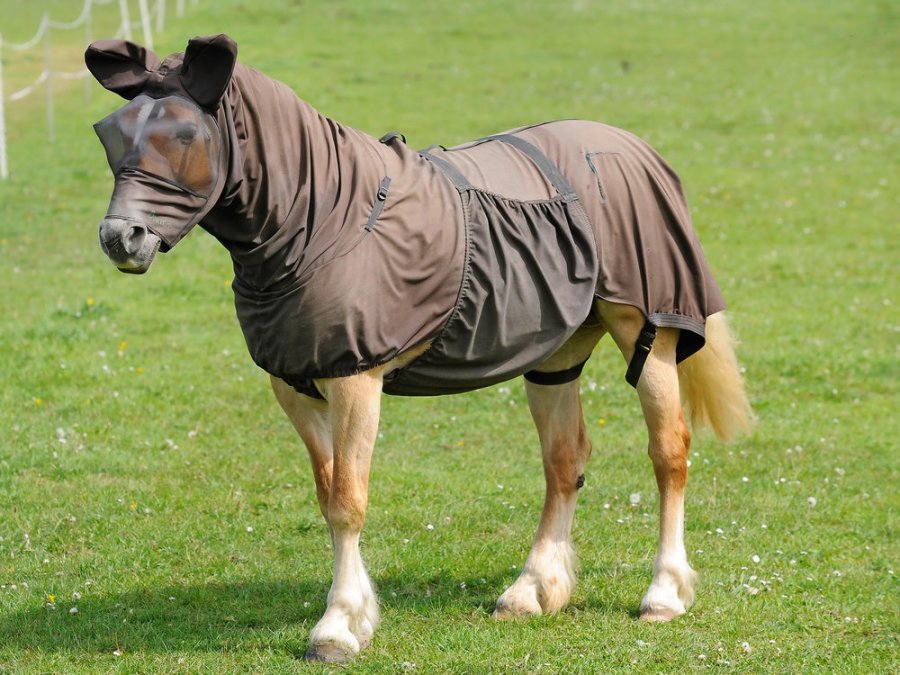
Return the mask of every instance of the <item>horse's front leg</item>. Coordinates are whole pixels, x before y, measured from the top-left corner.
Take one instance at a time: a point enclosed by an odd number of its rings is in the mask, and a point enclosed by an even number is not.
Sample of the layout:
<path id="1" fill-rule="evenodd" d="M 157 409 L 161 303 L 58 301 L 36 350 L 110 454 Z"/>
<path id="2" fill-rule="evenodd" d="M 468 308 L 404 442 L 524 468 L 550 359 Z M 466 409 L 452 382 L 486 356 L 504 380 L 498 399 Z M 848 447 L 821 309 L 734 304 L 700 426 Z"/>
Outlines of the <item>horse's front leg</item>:
<path id="1" fill-rule="evenodd" d="M 284 385 L 276 385 L 276 394 L 310 450 L 320 505 L 330 529 L 334 550 L 334 573 L 325 613 L 311 632 L 307 659 L 340 662 L 353 656 L 368 645 L 379 620 L 378 604 L 373 587 L 363 565 L 359 550 L 359 540 L 365 517 L 370 463 L 376 437 L 380 410 L 381 376 L 379 371 L 370 371 L 356 376 L 318 381 L 328 404 L 296 395 L 305 401 L 299 403 L 283 390 Z"/>

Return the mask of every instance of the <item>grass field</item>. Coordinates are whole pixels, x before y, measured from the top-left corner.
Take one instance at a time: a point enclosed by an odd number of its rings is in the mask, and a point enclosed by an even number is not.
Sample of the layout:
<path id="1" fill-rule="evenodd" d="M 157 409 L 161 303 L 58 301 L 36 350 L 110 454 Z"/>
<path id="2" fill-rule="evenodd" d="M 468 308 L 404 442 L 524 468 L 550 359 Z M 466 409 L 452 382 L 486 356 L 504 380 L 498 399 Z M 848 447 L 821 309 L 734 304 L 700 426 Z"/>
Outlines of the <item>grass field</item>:
<path id="1" fill-rule="evenodd" d="M 385 400 L 362 551 L 381 596 L 383 625 L 353 672 L 675 672 L 684 671 L 881 673 L 898 671 L 897 422 L 900 98 L 897 91 L 899 8 L 889 0 L 521 2 L 455 3 L 204 0 L 157 38 L 157 52 L 177 51 L 192 35 L 227 31 L 238 41 L 242 60 L 287 83 L 324 113 L 374 134 L 402 128 L 412 145 L 450 144 L 544 118 L 585 117 L 623 126 L 650 140 L 681 173 L 709 259 L 730 306 L 759 426 L 755 432 L 726 447 L 704 433 L 693 439 L 686 542 L 701 583 L 693 610 L 670 625 L 645 625 L 636 619 L 655 553 L 657 498 L 638 404 L 612 342 L 602 342 L 584 377 L 587 421 L 595 448 L 573 531 L 582 566 L 572 604 L 558 616 L 501 624 L 489 618 L 494 602 L 525 560 L 544 496 L 539 449 L 519 382 L 458 397 Z M 214 240 L 198 229 L 141 279 L 115 273 L 96 244 L 96 224 L 105 212 L 112 181 L 90 124 L 120 105 L 97 85 L 87 102 L 80 82 L 57 87 L 57 142 L 47 145 L 42 95 L 9 106 L 10 177 L 0 191 L 0 672 L 301 672 L 324 670 L 301 660 L 310 630 L 324 608 L 332 561 L 304 450 L 246 352 L 232 308 L 230 260 Z M 82 2 L 0 2 L 0 30 L 9 42 L 29 38 L 45 6 L 61 21 L 75 17 Z M 6 82 L 24 87 L 40 70 L 41 50 L 25 58 L 3 53 Z M 75 70 L 85 45 L 78 32 L 55 34 L 54 60 Z"/>

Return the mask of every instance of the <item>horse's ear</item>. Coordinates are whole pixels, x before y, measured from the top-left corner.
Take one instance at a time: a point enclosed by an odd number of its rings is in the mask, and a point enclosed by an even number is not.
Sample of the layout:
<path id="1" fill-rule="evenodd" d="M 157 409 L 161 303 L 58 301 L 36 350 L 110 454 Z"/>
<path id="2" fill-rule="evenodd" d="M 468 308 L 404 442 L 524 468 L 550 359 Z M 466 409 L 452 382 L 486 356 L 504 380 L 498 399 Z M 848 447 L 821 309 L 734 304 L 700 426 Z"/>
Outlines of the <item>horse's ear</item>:
<path id="1" fill-rule="evenodd" d="M 185 53 L 180 78 L 183 86 L 190 96 L 200 105 L 208 109 L 213 109 L 217 107 L 230 82 L 237 57 L 237 44 L 225 34 L 210 36 L 196 37 L 189 41 Z"/>
<path id="2" fill-rule="evenodd" d="M 159 68 L 160 61 L 156 54 L 139 45 L 124 40 L 100 40 L 90 44 L 85 53 L 85 62 L 88 69 L 103 87 L 120 95 L 129 100 L 140 94 L 146 85 L 151 72 Z"/>

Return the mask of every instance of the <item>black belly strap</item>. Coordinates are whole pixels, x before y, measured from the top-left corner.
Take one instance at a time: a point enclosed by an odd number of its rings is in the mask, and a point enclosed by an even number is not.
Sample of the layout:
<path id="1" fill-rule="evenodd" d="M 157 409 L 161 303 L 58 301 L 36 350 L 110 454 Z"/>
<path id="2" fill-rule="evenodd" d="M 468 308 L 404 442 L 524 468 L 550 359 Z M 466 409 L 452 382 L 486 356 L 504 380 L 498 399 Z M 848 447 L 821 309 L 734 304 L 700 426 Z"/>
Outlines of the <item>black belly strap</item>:
<path id="1" fill-rule="evenodd" d="M 579 378 L 587 361 L 586 360 L 566 370 L 551 372 L 543 372 L 535 370 L 529 371 L 523 375 L 526 380 L 535 384 L 547 386 L 566 384 Z"/>

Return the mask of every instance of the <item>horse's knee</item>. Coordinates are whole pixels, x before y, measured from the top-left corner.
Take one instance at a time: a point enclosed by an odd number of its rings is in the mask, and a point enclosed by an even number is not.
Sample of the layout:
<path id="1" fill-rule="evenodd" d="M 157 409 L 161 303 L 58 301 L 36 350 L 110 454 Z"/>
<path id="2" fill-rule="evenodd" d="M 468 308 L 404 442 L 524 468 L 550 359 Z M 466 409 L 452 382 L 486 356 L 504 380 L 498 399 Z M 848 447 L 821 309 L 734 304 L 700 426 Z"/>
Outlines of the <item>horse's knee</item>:
<path id="1" fill-rule="evenodd" d="M 343 485 L 336 482 L 331 491 L 327 506 L 326 515 L 329 525 L 339 531 L 352 532 L 361 532 L 365 519 L 366 509 L 366 494 L 356 487 Z"/>
<path id="2" fill-rule="evenodd" d="M 577 430 L 571 434 L 563 436 L 558 436 L 551 441 L 549 449 L 545 454 L 545 473 L 551 488 L 555 492 L 563 494 L 570 494 L 584 485 L 584 473 L 587 462 L 592 450 L 592 446 L 582 422 L 579 422 Z"/>

